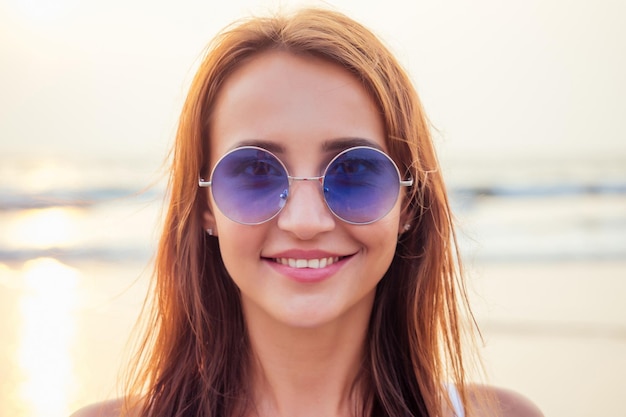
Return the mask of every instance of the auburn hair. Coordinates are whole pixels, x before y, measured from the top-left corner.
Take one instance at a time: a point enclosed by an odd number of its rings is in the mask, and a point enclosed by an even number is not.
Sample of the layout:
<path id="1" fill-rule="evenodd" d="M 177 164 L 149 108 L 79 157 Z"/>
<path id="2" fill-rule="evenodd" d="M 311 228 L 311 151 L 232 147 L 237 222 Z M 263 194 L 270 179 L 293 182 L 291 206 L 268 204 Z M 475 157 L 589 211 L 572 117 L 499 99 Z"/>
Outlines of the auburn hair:
<path id="1" fill-rule="evenodd" d="M 202 213 L 207 206 L 207 194 L 198 188 L 198 175 L 208 169 L 211 116 L 217 95 L 230 74 L 248 60 L 265 51 L 280 50 L 299 55 L 321 58 L 344 68 L 360 81 L 378 106 L 384 122 L 388 151 L 403 173 L 416 181 L 404 198 L 403 212 L 412 228 L 400 235 L 395 255 L 387 272 L 378 285 L 368 331 L 366 353 L 358 379 L 360 402 L 356 414 L 394 417 L 441 416 L 446 399 L 446 383 L 456 384 L 463 401 L 467 406 L 467 369 L 462 352 L 465 323 L 473 324 L 467 302 L 447 195 L 423 108 L 409 77 L 385 45 L 369 30 L 341 13 L 320 9 L 302 9 L 293 14 L 254 18 L 238 22 L 222 31 L 209 46 L 190 87 L 180 118 L 174 146 L 168 189 L 169 202 L 156 257 L 153 282 L 145 312 L 147 326 L 130 370 L 127 406 L 141 409 L 138 415 L 154 417 L 232 417 L 241 415 L 246 409 L 249 396 L 249 349 L 238 289 L 229 276 L 221 259 L 218 239 L 207 236 L 203 229 Z"/>

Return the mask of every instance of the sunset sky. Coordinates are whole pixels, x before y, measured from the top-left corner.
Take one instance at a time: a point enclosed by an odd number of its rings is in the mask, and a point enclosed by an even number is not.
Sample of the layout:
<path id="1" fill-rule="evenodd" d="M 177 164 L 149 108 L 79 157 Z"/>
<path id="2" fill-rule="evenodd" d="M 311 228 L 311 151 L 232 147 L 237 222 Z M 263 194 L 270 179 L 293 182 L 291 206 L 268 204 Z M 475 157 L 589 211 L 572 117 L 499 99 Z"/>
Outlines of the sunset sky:
<path id="1" fill-rule="evenodd" d="M 385 40 L 411 73 L 437 134 L 443 155 L 546 156 L 626 156 L 626 24 L 626 1 L 533 0 L 519 1 L 480 0 L 408 1 L 389 0 L 381 2 L 353 0 L 307 3 L 332 7 L 344 12 L 369 26 Z M 303 2 L 246 0 L 212 1 L 157 1 L 0 0 L 0 153 L 4 157 L 16 154 L 93 155 L 162 155 L 171 141 L 184 94 L 204 46 L 217 31 L 235 18 L 289 7 Z"/>

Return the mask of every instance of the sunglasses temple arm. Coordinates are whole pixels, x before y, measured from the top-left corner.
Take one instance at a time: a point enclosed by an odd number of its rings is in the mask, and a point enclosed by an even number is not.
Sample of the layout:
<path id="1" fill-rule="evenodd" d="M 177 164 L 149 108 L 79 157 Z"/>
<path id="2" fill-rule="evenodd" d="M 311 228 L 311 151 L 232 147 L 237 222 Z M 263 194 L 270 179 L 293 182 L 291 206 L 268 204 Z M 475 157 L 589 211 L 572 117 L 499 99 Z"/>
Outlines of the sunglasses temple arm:
<path id="1" fill-rule="evenodd" d="M 199 187 L 210 187 L 211 185 L 211 181 L 205 181 L 203 178 L 199 178 L 198 183 Z"/>
<path id="2" fill-rule="evenodd" d="M 409 180 L 401 180 L 400 183 L 401 186 L 409 187 L 412 186 L 414 182 L 412 178 L 407 179 Z"/>

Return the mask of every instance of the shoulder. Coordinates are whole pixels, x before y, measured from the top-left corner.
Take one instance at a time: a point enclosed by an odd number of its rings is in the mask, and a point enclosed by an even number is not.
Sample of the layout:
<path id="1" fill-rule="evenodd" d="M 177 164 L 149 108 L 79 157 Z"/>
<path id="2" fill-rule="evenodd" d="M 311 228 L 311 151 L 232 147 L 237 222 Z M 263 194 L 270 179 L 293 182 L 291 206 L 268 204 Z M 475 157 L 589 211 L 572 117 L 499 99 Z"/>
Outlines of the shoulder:
<path id="1" fill-rule="evenodd" d="M 124 399 L 122 398 L 106 401 L 93 404 L 80 409 L 71 415 L 70 417 L 121 417 L 124 404 Z M 123 415 L 126 417 L 137 417 L 137 412 L 131 412 Z"/>
<path id="2" fill-rule="evenodd" d="M 477 416 L 491 416 L 490 412 L 484 412 L 485 408 L 485 404 L 493 404 L 497 411 L 499 417 L 545 417 L 540 410 L 533 402 L 524 396 L 514 391 L 498 387 L 483 385 L 474 385 L 470 387 L 470 393 L 471 401 Z"/>

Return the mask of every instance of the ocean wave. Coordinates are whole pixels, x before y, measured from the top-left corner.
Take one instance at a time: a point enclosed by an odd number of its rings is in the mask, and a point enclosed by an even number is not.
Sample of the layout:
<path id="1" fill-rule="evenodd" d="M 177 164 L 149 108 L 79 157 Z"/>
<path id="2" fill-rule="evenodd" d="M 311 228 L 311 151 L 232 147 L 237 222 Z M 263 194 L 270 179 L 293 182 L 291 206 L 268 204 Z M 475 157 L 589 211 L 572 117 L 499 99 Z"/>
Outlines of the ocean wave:
<path id="1" fill-rule="evenodd" d="M 101 188 L 77 189 L 68 189 L 48 190 L 41 192 L 22 192 L 11 190 L 0 190 L 0 210 L 4 211 L 15 210 L 38 209 L 56 207 L 68 207 L 87 208 L 99 205 L 105 203 L 110 203 L 119 200 L 129 199 L 145 201 L 152 200 L 164 193 L 160 190 L 151 189 L 145 190 L 140 190 L 123 187 L 105 187 Z"/>
<path id="2" fill-rule="evenodd" d="M 39 249 L 33 248 L 10 250 L 0 248 L 0 262 L 10 263 L 15 262 L 21 263 L 32 259 L 43 258 L 53 258 L 63 262 L 69 263 L 83 261 L 122 262 L 147 262 L 154 252 L 146 247 L 121 247 L 101 246 L 103 247 L 81 248 L 53 248 Z"/>
<path id="3" fill-rule="evenodd" d="M 525 184 L 517 185 L 513 184 L 509 185 L 478 186 L 468 187 L 451 187 L 451 195 L 470 196 L 478 197 L 485 196 L 508 197 L 540 197 L 563 196 L 590 195 L 626 194 L 626 182 L 624 183 L 586 184 L 537 184 L 529 185 Z"/>
<path id="4" fill-rule="evenodd" d="M 58 189 L 39 192 L 28 192 L 12 190 L 0 190 L 0 210 L 14 210 L 35 209 L 55 207 L 70 207 L 87 208 L 114 201 L 130 198 L 143 201 L 153 200 L 164 195 L 164 191 L 161 187 L 142 190 L 120 186 L 107 187 L 78 189 Z M 466 201 L 470 199 L 485 197 L 520 198 L 539 198 L 563 196 L 604 195 L 626 195 L 626 182 L 622 183 L 567 184 L 527 184 L 460 186 L 453 185 L 449 187 L 452 200 Z"/>
<path id="5" fill-rule="evenodd" d="M 481 184 L 470 185 L 452 184 L 450 194 L 454 214 L 459 221 L 459 237 L 462 255 L 466 259 L 491 262 L 511 261 L 544 262 L 571 260 L 626 260 L 626 182 L 610 181 L 545 183 L 541 184 L 519 181 L 503 185 L 494 183 L 488 186 Z M 163 185 L 142 189 L 129 184 L 86 188 L 64 188 L 34 192 L 0 187 L 0 226 L 3 234 L 0 238 L 0 262 L 21 262 L 40 257 L 50 257 L 69 262 L 92 260 L 108 262 L 145 262 L 153 255 L 157 224 L 165 192 Z M 38 237 L 37 229 L 57 220 L 53 215 L 40 220 L 43 224 L 37 223 L 32 216 L 55 207 L 68 208 L 65 229 L 56 231 L 70 235 L 64 247 L 40 248 L 49 241 L 56 245 L 63 241 L 59 235 Z M 74 214 L 71 208 L 80 208 Z"/>

